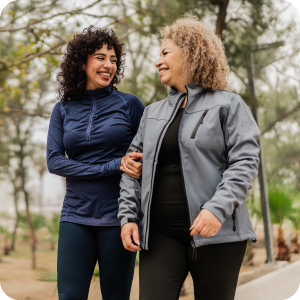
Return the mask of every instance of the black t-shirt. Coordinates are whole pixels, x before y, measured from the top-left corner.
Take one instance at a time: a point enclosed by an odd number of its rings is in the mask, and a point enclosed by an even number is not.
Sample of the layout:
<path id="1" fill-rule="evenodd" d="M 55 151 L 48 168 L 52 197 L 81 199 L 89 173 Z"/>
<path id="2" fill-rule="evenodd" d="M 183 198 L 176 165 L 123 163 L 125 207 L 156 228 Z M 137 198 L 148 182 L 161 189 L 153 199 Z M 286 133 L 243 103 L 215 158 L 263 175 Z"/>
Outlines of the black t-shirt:
<path id="1" fill-rule="evenodd" d="M 181 164 L 180 151 L 178 141 L 178 136 L 179 128 L 184 110 L 184 108 L 178 110 L 178 112 L 168 129 L 163 139 L 158 159 L 158 163 L 155 176 L 153 195 L 151 206 L 150 226 L 157 229 L 188 230 L 190 226 L 189 223 L 188 208 L 184 191 L 183 180 L 181 169 Z"/>

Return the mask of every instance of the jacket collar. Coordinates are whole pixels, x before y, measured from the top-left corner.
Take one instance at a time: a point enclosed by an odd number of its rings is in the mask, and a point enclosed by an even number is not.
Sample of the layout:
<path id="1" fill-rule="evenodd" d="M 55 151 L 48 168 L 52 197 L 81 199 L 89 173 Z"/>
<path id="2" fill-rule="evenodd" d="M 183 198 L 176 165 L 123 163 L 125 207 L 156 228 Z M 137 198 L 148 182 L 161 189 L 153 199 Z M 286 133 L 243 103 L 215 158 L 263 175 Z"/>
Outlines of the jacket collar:
<path id="1" fill-rule="evenodd" d="M 113 93 L 113 89 L 112 91 L 108 85 L 106 88 L 99 89 L 95 89 L 85 90 L 82 95 L 81 94 L 80 100 L 88 100 L 90 101 L 94 99 L 99 100 L 105 98 L 111 94 Z"/>
<path id="2" fill-rule="evenodd" d="M 188 94 L 189 102 L 194 99 L 201 94 L 204 89 L 203 87 L 198 84 L 194 82 L 190 82 L 192 83 L 189 83 L 185 86 L 187 91 L 187 93 L 181 93 L 172 88 L 171 87 L 168 93 L 168 101 L 170 106 L 174 106 L 177 102 L 180 97 L 182 97 L 182 101 L 184 99 L 184 95 Z"/>

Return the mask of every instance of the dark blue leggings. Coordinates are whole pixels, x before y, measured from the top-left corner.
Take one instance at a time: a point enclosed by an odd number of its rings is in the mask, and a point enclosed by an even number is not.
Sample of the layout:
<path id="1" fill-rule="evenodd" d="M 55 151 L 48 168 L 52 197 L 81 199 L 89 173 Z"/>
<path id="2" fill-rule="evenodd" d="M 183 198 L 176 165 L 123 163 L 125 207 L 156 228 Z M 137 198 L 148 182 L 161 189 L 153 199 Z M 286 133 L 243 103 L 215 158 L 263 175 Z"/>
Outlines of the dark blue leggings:
<path id="1" fill-rule="evenodd" d="M 59 300 L 87 300 L 91 280 L 97 260 L 99 265 L 100 281 L 100 286 L 103 300 L 129 300 L 134 270 L 135 259 L 136 253 L 125 250 L 122 244 L 120 234 L 120 227 L 87 226 L 68 222 L 61 222 L 60 226 L 58 248 L 58 290 Z"/>

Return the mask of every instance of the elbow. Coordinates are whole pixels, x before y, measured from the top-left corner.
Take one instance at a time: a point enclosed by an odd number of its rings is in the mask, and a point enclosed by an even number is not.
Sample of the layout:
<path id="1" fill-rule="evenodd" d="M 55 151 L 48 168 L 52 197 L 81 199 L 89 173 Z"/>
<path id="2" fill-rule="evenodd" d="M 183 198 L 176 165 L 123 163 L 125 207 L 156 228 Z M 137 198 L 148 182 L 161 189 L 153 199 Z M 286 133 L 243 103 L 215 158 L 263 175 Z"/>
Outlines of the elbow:
<path id="1" fill-rule="evenodd" d="M 55 164 L 53 163 L 51 159 L 47 159 L 47 165 L 49 173 L 57 175 L 57 169 L 55 168 Z"/>
<path id="2" fill-rule="evenodd" d="M 49 162 L 47 165 L 49 173 L 54 174 L 55 174 L 55 170 L 51 164 L 50 166 Z"/>

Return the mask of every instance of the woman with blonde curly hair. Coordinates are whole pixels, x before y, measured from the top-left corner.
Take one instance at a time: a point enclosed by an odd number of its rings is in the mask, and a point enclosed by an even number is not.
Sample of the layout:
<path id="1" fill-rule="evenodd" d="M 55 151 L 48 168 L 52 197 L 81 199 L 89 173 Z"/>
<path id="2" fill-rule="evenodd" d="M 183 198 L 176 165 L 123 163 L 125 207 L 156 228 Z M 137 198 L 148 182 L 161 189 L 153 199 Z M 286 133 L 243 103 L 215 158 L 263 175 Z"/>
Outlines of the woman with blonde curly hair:
<path id="1" fill-rule="evenodd" d="M 233 300 L 239 272 L 245 252 L 248 240 L 256 239 L 245 201 L 248 189 L 250 189 L 256 176 L 259 162 L 259 130 L 249 109 L 240 96 L 231 92 L 227 82 L 229 70 L 221 40 L 206 26 L 191 15 L 187 15 L 163 29 L 160 59 L 156 63 L 162 83 L 170 87 L 167 98 L 148 106 L 145 110 L 137 133 L 128 151 L 132 152 L 136 150 L 143 154 L 142 182 L 124 174 L 122 175 L 118 214 L 122 227 L 121 235 L 124 247 L 131 251 L 140 251 L 140 300 L 172 300 L 179 299 L 180 291 L 187 275 L 190 271 L 194 284 L 195 300 Z"/>

